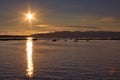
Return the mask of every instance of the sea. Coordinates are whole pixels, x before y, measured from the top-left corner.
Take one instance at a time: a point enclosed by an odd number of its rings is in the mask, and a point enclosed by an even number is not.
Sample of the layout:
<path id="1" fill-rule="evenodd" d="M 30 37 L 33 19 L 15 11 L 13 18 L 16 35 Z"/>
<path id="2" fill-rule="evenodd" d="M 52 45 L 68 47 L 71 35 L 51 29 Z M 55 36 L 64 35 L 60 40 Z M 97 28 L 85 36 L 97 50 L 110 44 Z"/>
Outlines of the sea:
<path id="1" fill-rule="evenodd" d="M 0 41 L 0 80 L 120 80 L 120 41 L 118 40 L 92 40 L 88 41 L 84 40 L 80 40 L 77 42 L 72 41 L 74 40 L 70 40 L 64 41 L 66 40 L 61 40 L 53 42 L 51 39 L 47 40 L 35 40 L 35 41 L 30 38 L 26 39 L 28 40 L 24 40 L 18 41 L 20 40 L 8 41 Z"/>

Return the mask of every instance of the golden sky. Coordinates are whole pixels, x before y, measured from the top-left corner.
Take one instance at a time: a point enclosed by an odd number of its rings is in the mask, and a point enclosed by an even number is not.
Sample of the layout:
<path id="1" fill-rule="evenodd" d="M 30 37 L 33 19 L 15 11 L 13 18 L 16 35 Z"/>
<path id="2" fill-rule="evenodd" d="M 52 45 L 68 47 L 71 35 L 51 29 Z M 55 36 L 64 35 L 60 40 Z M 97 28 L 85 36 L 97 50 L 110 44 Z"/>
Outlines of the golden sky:
<path id="1" fill-rule="evenodd" d="M 0 0 L 0 34 L 25 34 L 42 33 L 58 31 L 120 31 L 120 8 L 120 4 L 119 6 L 120 0 L 93 0 L 95 1 L 87 0 L 63 0 L 65 1 L 59 0 Z M 29 12 L 27 11 L 31 11 L 31 13 L 35 15 L 33 15 L 34 19 L 31 20 L 31 25 L 30 25 L 28 20 L 26 20 L 26 16 L 25 14 Z"/>

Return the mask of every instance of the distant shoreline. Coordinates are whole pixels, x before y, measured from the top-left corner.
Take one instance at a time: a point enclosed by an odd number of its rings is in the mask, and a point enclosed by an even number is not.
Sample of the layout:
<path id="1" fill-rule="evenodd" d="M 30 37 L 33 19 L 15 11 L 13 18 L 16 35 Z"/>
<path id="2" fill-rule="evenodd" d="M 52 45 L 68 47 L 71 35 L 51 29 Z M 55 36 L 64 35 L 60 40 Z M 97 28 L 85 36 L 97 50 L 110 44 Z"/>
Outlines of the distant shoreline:
<path id="1" fill-rule="evenodd" d="M 25 36 L 19 35 L 0 35 L 0 41 L 16 40 L 27 40 L 27 37 L 33 37 L 33 40 L 46 39 L 57 39 L 55 40 L 60 39 L 66 39 L 81 40 L 120 40 L 120 32 L 113 32 L 107 31 L 109 32 L 99 31 L 87 31 L 83 32 L 79 31 L 72 31 L 74 32 L 70 31 L 59 31 L 61 32 L 46 33 L 35 34 L 29 35 L 23 35 Z"/>
<path id="2" fill-rule="evenodd" d="M 120 40 L 120 39 L 72 39 L 73 40 L 79 41 L 82 40 L 90 41 L 91 40 Z M 29 40 L 27 38 L 25 39 L 0 39 L 0 41 L 18 41 Z M 42 38 L 40 39 L 34 38 L 33 41 L 40 40 L 46 40 L 48 39 L 44 39 Z M 56 40 L 57 42 L 57 38 L 52 38 L 50 39 L 47 40 Z M 67 40 L 65 39 L 70 40 L 72 40 L 68 38 L 69 39 L 65 38 L 67 39 L 63 38 L 64 39 L 61 38 L 60 40 Z"/>

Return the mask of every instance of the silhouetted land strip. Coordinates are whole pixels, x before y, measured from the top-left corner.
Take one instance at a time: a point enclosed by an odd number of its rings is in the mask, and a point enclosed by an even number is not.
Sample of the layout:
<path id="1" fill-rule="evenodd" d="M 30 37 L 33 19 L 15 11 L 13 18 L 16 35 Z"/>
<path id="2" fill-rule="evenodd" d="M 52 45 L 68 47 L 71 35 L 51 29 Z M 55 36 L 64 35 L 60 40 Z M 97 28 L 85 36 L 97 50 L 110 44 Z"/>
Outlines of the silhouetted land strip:
<path id="1" fill-rule="evenodd" d="M 20 36 L 16 35 L 0 35 L 0 40 L 2 41 L 15 40 L 27 40 L 28 37 L 32 37 L 30 36 L 22 36 L 18 35 Z M 36 40 L 36 38 L 33 38 L 33 40 Z"/>
<path id="2" fill-rule="evenodd" d="M 43 34 L 36 34 L 30 35 L 37 38 L 66 38 L 73 39 L 84 40 L 88 40 L 86 39 L 90 40 L 88 39 L 93 40 L 120 40 L 120 32 L 110 32 L 96 31 L 97 32 L 93 31 L 88 31 L 84 32 L 76 31 L 72 32 L 68 31 L 64 31 L 60 32 L 49 33 Z"/>
<path id="3" fill-rule="evenodd" d="M 83 40 L 120 40 L 120 32 L 110 32 L 98 31 L 94 32 L 96 31 L 88 31 L 84 32 L 76 31 L 73 32 L 69 31 L 64 31 L 60 32 L 46 33 L 34 34 L 27 36 L 29 35 L 24 36 L 12 35 L 0 35 L 0 40 L 4 41 L 11 40 L 27 40 L 27 37 L 33 37 L 33 40 L 42 39 L 53 39 L 57 38 L 55 39 L 64 38 L 72 39 Z"/>

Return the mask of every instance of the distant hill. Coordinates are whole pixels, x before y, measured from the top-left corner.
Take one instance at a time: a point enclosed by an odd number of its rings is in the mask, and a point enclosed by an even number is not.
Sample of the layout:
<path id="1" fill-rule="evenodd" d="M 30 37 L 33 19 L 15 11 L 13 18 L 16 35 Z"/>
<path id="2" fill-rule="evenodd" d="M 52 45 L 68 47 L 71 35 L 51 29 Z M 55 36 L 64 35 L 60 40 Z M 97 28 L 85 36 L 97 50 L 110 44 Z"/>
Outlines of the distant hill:
<path id="1" fill-rule="evenodd" d="M 36 34 L 30 35 L 37 38 L 71 38 L 84 39 L 120 39 L 120 32 L 111 32 L 97 31 L 88 31 L 84 32 L 76 31 L 73 32 L 69 31 L 63 31 L 59 32 L 47 33 Z"/>

